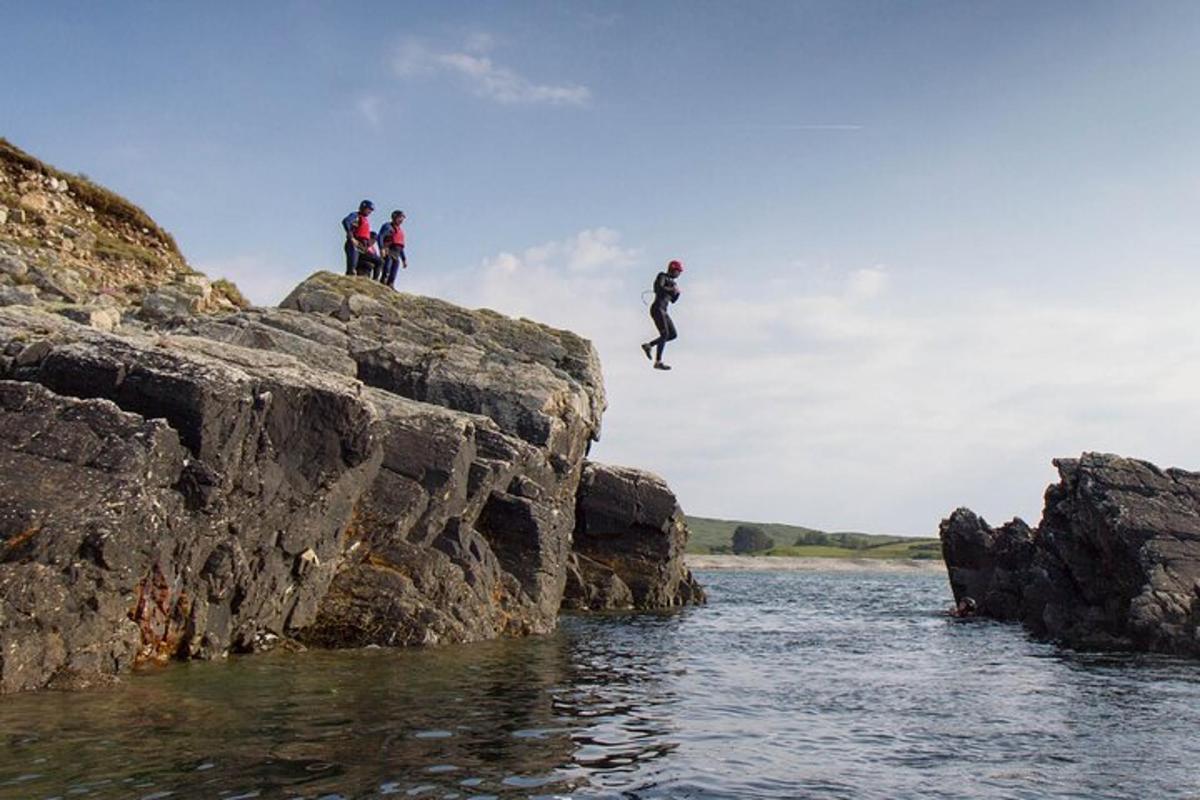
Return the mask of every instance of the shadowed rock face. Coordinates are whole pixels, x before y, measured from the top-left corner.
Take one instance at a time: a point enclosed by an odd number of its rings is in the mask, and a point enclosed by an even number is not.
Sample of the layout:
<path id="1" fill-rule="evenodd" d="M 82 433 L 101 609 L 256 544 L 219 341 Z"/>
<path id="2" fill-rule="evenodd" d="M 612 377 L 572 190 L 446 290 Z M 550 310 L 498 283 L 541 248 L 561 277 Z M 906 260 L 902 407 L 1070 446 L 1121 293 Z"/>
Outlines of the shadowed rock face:
<path id="1" fill-rule="evenodd" d="M 673 495 L 652 475 L 589 465 L 582 500 L 577 497 L 589 442 L 598 435 L 604 400 L 599 364 L 591 344 L 567 332 L 394 292 L 360 279 L 318 274 L 297 288 L 280 309 L 254 309 L 221 318 L 194 318 L 166 329 L 104 332 L 28 307 L 0 308 L 0 568 L 0 692 L 85 683 L 140 662 L 178 657 L 213 658 L 290 639 L 325 646 L 428 644 L 551 631 L 569 579 L 603 590 L 619 575 L 637 608 L 668 607 L 703 597 L 682 566 L 684 528 Z M 579 530 L 599 568 L 583 579 L 571 544 L 578 508 L 589 515 Z M 610 552 L 592 540 L 610 537 Z"/>
<path id="2" fill-rule="evenodd" d="M 577 522 L 574 545 L 576 556 L 567 596 L 570 605 L 578 608 L 597 609 L 631 607 L 642 609 L 667 608 L 705 602 L 705 594 L 682 561 L 688 535 L 683 513 L 673 493 L 661 478 L 643 470 L 586 463 L 577 497 Z"/>
<path id="3" fill-rule="evenodd" d="M 1022 622 L 1035 634 L 1081 648 L 1143 650 L 1200 656 L 1200 641 L 1197 637 L 1200 587 L 1200 474 L 1156 467 L 1148 462 L 1088 452 L 1080 458 L 1055 460 L 1061 481 L 1047 489 L 1042 522 L 1034 531 L 1017 519 L 995 530 L 967 509 L 959 509 L 941 524 L 943 552 L 955 598 L 974 597 L 983 616 Z"/>

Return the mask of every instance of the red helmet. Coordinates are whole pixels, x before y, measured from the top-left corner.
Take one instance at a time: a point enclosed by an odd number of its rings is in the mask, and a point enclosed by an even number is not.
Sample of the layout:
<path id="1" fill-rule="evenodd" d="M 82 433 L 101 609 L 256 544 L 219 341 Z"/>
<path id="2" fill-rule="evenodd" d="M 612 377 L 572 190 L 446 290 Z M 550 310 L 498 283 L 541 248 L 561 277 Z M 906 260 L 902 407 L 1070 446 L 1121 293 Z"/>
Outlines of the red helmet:
<path id="1" fill-rule="evenodd" d="M 677 260 L 671 260 L 668 265 L 668 271 L 684 272 L 683 264 Z"/>

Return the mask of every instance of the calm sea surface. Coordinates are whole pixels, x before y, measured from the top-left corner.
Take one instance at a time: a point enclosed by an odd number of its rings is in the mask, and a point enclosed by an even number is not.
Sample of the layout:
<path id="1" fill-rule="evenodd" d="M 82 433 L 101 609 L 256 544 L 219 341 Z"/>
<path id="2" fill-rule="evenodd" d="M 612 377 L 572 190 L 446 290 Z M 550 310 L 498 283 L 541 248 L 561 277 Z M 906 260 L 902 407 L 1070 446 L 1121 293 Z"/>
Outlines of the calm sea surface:
<path id="1" fill-rule="evenodd" d="M 348 798 L 389 796 L 434 798 L 555 797 L 698 798 L 1199 798 L 1200 664 L 1157 657 L 1079 655 L 1029 641 L 1017 627 L 944 617 L 951 598 L 941 573 L 708 573 L 701 573 L 712 605 L 671 615 L 567 617 L 556 636 L 471 646 L 392 652 L 273 654 L 214 664 L 180 665 L 137 675 L 115 690 L 86 694 L 47 693 L 0 698 L 0 798 Z"/>

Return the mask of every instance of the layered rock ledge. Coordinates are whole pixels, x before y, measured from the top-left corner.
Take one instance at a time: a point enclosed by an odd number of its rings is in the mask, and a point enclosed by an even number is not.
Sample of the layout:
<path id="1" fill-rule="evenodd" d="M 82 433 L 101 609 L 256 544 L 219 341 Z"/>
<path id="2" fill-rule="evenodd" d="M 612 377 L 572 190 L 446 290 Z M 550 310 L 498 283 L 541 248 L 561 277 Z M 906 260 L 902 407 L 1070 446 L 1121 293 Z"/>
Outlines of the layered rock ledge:
<path id="1" fill-rule="evenodd" d="M 661 480 L 647 473 L 586 462 L 605 404 L 600 365 L 592 344 L 570 332 L 401 293 L 358 279 L 318 273 L 296 288 L 280 307 L 101 330 L 38 307 L 18 304 L 0 308 L 0 627 L 0 692 L 85 684 L 150 660 L 217 657 L 289 641 L 332 647 L 460 642 L 552 631 L 561 608 L 668 608 L 704 599 L 682 562 L 686 531 L 676 498 Z"/>
<path id="2" fill-rule="evenodd" d="M 943 553 L 955 599 L 974 598 L 981 616 L 1022 622 L 1033 634 L 1077 648 L 1152 651 L 1200 657 L 1200 602 L 1200 473 L 1160 468 L 1148 462 L 1106 454 L 1086 453 L 1079 458 L 1054 460 L 1061 481 L 1047 489 L 1042 520 L 1035 529 L 1017 518 L 996 529 L 968 509 L 960 508 L 940 524 Z"/>

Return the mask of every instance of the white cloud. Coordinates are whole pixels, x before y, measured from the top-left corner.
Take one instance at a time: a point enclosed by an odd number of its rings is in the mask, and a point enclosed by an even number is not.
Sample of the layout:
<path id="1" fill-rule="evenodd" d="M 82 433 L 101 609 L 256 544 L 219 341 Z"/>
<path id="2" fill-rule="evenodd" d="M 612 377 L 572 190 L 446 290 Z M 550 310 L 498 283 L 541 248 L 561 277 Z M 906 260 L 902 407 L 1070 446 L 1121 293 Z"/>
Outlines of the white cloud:
<path id="1" fill-rule="evenodd" d="M 431 292 L 468 306 L 486 306 L 513 316 L 526 316 L 548 324 L 571 328 L 585 336 L 603 337 L 622 316 L 617 299 L 628 295 L 627 300 L 637 303 L 638 291 L 633 289 L 631 267 L 639 262 L 640 251 L 622 245 L 619 233 L 609 228 L 600 227 L 581 231 L 569 237 L 532 246 L 518 253 L 504 252 L 483 260 L 464 281 L 461 276 L 414 286 L 415 290 Z"/>
<path id="2" fill-rule="evenodd" d="M 436 55 L 424 42 L 411 38 L 402 41 L 393 52 L 391 62 L 393 73 L 399 78 L 410 78 L 430 74 L 436 70 Z"/>
<path id="3" fill-rule="evenodd" d="M 497 63 L 485 54 L 494 44 L 493 38 L 487 33 L 478 33 L 469 37 L 463 48 L 456 51 L 439 51 L 431 48 L 421 40 L 411 39 L 404 41 L 397 47 L 392 60 L 393 71 L 398 77 L 408 78 L 439 73 L 453 74 L 461 79 L 479 96 L 504 104 L 586 105 L 592 96 L 588 87 L 572 84 L 542 84 L 531 81 L 511 68 Z"/>
<path id="4" fill-rule="evenodd" d="M 305 276 L 297 277 L 294 273 L 264 254 L 246 254 L 200 263 L 195 266 L 212 279 L 225 278 L 235 283 L 246 298 L 256 305 L 273 306 L 282 301 Z"/>
<path id="5" fill-rule="evenodd" d="M 672 372 L 653 372 L 637 346 L 654 334 L 641 294 L 659 269 L 605 228 L 486 259 L 469 274 L 432 289 L 454 300 L 570 328 L 594 340 L 601 354 L 610 402 L 603 439 L 592 451 L 597 459 L 652 469 L 668 478 L 688 512 L 847 529 L 933 536 L 939 519 L 959 504 L 968 504 L 995 521 L 1017 513 L 1036 522 L 1051 458 L 1099 448 L 1178 465 L 1200 448 L 1200 370 L 1200 341 L 1193 335 L 1192 308 L 1185 300 L 1149 295 L 1106 304 L 1080 298 L 944 292 L 937 296 L 905 283 L 905 273 L 876 266 L 850 270 L 818 269 L 784 280 L 753 282 L 705 275 L 698 269 L 684 274 L 682 300 L 671 309 L 681 335 L 665 352 Z"/>
<path id="6" fill-rule="evenodd" d="M 356 109 L 365 120 L 373 127 L 378 127 L 382 121 L 383 99 L 376 95 L 361 95 L 356 102 Z"/>
<path id="7" fill-rule="evenodd" d="M 794 270 L 787 279 L 751 280 L 690 265 L 681 282 L 684 294 L 672 310 L 681 337 L 666 348 L 670 373 L 653 372 L 637 345 L 655 335 L 643 296 L 661 266 L 614 230 L 599 226 L 513 252 L 501 252 L 461 271 L 415 271 L 405 276 L 405 289 L 570 329 L 593 340 L 601 354 L 610 404 L 595 458 L 655 470 L 667 478 L 690 513 L 906 534 L 934 534 L 939 518 L 964 503 L 996 522 L 1015 513 L 1036 521 L 1045 484 L 1053 480 L 1049 459 L 1096 448 L 1195 469 L 1200 448 L 1200 339 L 1194 335 L 1194 305 L 1187 293 L 1146 286 L 1107 301 L 1084 295 L 1053 296 L 1034 286 L 1021 295 L 916 286 L 910 271 L 876 266 L 842 270 L 826 265 Z M 210 275 L 231 277 L 256 303 L 278 303 L 298 280 L 264 255 L 201 265 Z"/>
<path id="8" fill-rule="evenodd" d="M 469 35 L 464 44 L 463 49 L 469 53 L 485 53 L 493 49 L 496 43 L 496 39 L 492 34 L 485 32 L 479 32 Z"/>
<path id="9" fill-rule="evenodd" d="M 875 297 L 883 292 L 887 287 L 888 275 L 883 267 L 875 267 L 855 270 L 851 274 L 849 280 L 849 292 L 853 297 L 866 298 Z"/>
<path id="10" fill-rule="evenodd" d="M 619 234 L 612 229 L 601 227 L 584 230 L 566 240 L 550 242 L 526 249 L 519 261 L 532 266 L 560 265 L 573 272 L 627 267 L 636 262 L 640 255 L 638 250 L 621 247 Z"/>

